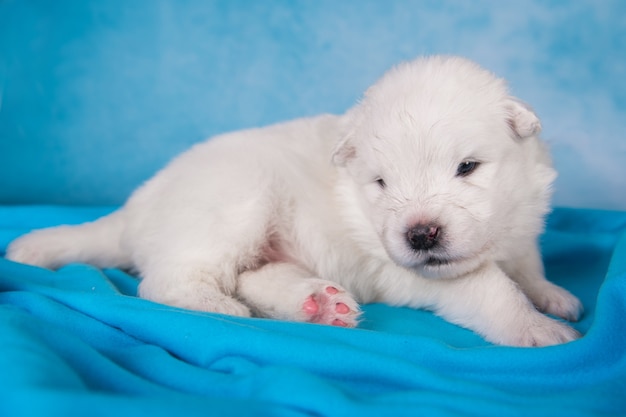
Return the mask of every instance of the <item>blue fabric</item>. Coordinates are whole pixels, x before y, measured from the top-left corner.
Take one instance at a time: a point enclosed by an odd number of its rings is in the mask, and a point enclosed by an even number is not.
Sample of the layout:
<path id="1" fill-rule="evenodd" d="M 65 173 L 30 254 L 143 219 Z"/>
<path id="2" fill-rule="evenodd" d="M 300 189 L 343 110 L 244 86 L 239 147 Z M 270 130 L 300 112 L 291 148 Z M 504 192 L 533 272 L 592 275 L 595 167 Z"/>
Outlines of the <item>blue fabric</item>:
<path id="1" fill-rule="evenodd" d="M 230 317 L 173 308 L 136 298 L 137 279 L 119 270 L 101 270 L 85 265 L 69 265 L 56 272 L 0 260 L 0 416 L 148 415 L 157 416 L 253 415 L 440 416 L 489 416 L 542 415 L 549 416 L 626 415 L 626 213 L 558 209 L 550 218 L 543 245 L 548 277 L 581 297 L 587 311 L 576 326 L 585 336 L 570 344 L 545 348 L 523 349 L 490 345 L 474 334 L 424 312 L 375 304 L 365 306 L 364 321 L 358 330 L 316 325 Z M 112 210 L 106 207 L 0 206 L 0 248 L 4 249 L 10 240 L 34 227 L 89 221 Z"/>

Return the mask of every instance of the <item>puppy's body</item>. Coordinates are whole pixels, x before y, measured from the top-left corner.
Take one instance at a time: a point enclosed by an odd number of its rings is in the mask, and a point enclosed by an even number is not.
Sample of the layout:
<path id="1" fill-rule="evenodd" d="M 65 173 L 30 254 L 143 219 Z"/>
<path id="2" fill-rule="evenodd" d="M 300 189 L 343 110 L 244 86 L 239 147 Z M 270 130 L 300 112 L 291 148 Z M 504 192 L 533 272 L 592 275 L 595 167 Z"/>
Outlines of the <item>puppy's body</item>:
<path id="1" fill-rule="evenodd" d="M 532 111 L 507 94 L 505 83 L 472 63 L 452 56 L 420 59 L 393 69 L 367 92 L 361 103 L 342 116 L 327 115 L 223 135 L 191 148 L 135 192 L 122 209 L 93 223 L 72 227 L 66 226 L 38 231 L 17 240 L 8 248 L 9 259 L 53 268 L 71 262 L 87 262 L 104 267 L 135 268 L 141 274 L 140 296 L 156 301 L 193 309 L 245 316 L 252 314 L 274 318 L 349 326 L 357 325 L 359 303 L 377 302 L 430 309 L 451 321 L 476 331 L 492 342 L 523 346 L 562 343 L 578 337 L 573 329 L 538 312 L 535 308 L 571 320 L 577 319 L 582 307 L 575 297 L 545 280 L 536 240 L 549 204 L 549 187 L 555 176 L 547 153 L 537 135 L 541 126 Z"/>

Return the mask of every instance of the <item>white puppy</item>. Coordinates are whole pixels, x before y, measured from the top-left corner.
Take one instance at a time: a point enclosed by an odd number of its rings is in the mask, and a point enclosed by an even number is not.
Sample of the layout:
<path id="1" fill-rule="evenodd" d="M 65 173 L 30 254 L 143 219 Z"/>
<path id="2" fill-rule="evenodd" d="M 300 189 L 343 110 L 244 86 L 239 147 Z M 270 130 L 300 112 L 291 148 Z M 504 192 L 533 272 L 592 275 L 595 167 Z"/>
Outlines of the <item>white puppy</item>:
<path id="1" fill-rule="evenodd" d="M 360 303 L 377 302 L 428 309 L 450 321 L 474 330 L 493 343 L 524 346 L 539 346 L 567 342 L 579 337 L 574 329 L 538 311 L 575 321 L 581 313 L 581 304 L 573 295 L 545 280 L 537 242 L 549 204 L 550 187 L 555 175 L 545 148 L 538 137 L 540 122 L 531 110 L 508 93 L 505 82 L 475 64 L 461 58 L 436 56 L 398 65 L 367 91 L 360 103 L 343 116 L 327 115 L 218 136 L 187 151 L 135 192 L 121 209 L 92 223 L 36 231 L 13 242 L 8 249 L 8 259 L 53 268 L 72 262 L 86 262 L 102 267 L 134 268 L 141 275 L 140 296 L 159 302 L 192 309 L 243 316 L 254 315 L 288 320 L 356 326 Z"/>

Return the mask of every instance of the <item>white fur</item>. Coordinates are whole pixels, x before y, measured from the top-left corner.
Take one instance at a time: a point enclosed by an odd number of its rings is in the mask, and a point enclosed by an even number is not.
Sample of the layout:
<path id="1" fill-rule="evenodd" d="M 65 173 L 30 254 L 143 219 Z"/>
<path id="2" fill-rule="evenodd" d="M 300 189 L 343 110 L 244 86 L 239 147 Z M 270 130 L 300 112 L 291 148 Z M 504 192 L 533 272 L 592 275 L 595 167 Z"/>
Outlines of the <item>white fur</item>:
<path id="1" fill-rule="evenodd" d="M 327 115 L 223 135 L 192 147 L 134 193 L 120 211 L 89 224 L 36 231 L 13 242 L 8 249 L 8 259 L 53 268 L 69 262 L 88 262 L 100 266 L 134 268 L 141 274 L 140 295 L 151 300 L 193 309 L 245 316 L 252 314 L 281 319 L 356 326 L 359 308 L 354 300 L 430 309 L 450 321 L 472 329 L 494 343 L 524 346 L 549 345 L 577 339 L 577 331 L 540 313 L 537 309 L 574 321 L 581 314 L 581 304 L 573 295 L 545 280 L 537 242 L 549 204 L 550 186 L 555 176 L 546 149 L 538 137 L 541 126 L 533 111 L 508 93 L 505 82 L 471 62 L 457 57 L 429 57 L 398 65 L 367 91 L 361 102 L 342 116 Z M 430 249 L 408 245 L 407 230 L 423 224 L 433 225 L 438 244 Z M 468 176 L 456 175 L 460 163 L 481 162 Z"/>

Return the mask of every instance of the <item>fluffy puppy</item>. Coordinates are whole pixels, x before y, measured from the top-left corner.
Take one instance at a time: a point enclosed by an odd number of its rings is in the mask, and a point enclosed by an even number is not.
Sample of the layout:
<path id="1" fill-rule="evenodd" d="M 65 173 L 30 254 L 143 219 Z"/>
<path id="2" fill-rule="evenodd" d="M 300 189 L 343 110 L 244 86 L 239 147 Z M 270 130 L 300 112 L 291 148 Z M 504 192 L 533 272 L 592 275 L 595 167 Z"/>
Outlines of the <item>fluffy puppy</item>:
<path id="1" fill-rule="evenodd" d="M 505 82 L 470 61 L 456 57 L 433 56 L 404 63 L 388 71 L 345 116 L 326 115 L 214 137 L 182 154 L 135 192 L 121 209 L 92 223 L 43 229 L 19 238 L 8 247 L 8 259 L 55 269 L 69 262 L 86 262 L 102 267 L 133 268 L 142 277 L 138 295 L 154 301 L 202 311 L 348 326 L 357 325 L 360 303 L 377 302 L 428 309 L 454 323 L 472 329 L 493 343 L 523 346 L 540 346 L 568 342 L 580 336 L 574 329 L 540 312 L 576 321 L 582 308 L 576 297 L 546 280 L 537 243 L 549 205 L 550 189 L 555 174 L 545 147 L 539 138 L 540 122 L 531 109 L 509 94 Z"/>

